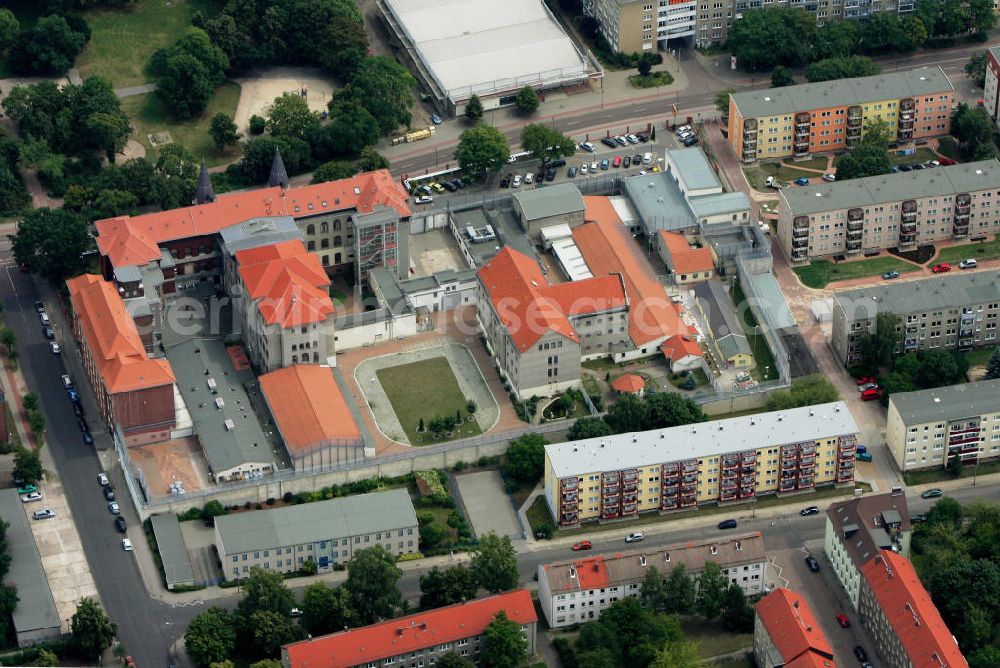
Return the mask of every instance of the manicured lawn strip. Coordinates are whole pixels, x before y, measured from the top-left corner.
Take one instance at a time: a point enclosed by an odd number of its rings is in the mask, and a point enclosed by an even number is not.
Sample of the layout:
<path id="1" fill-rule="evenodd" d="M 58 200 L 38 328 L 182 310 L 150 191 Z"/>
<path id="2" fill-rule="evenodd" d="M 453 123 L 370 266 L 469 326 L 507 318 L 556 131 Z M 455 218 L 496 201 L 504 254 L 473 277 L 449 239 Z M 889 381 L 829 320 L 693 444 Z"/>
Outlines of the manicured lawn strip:
<path id="1" fill-rule="evenodd" d="M 814 157 L 804 160 L 793 160 L 789 163 L 791 167 L 795 167 L 805 169 L 810 169 L 822 171 L 826 170 L 828 163 L 828 158 L 824 156 L 822 157 Z"/>
<path id="2" fill-rule="evenodd" d="M 969 351 L 964 354 L 970 368 L 980 366 L 986 366 L 994 350 L 994 346 L 989 346 L 978 349 Z"/>
<path id="3" fill-rule="evenodd" d="M 529 508 L 526 513 L 533 535 L 537 528 L 547 525 L 554 527 L 556 526 L 544 496 L 538 496 Z"/>
<path id="4" fill-rule="evenodd" d="M 913 155 L 897 155 L 895 151 L 890 150 L 889 155 L 891 162 L 896 165 L 903 164 L 909 164 L 918 162 L 923 163 L 936 158 L 935 153 L 926 147 L 922 147 L 916 149 Z"/>
<path id="5" fill-rule="evenodd" d="M 753 642 L 753 633 L 734 634 L 723 629 L 720 622 L 708 622 L 698 617 L 687 617 L 682 622 L 682 626 L 686 639 L 698 642 L 700 655 L 703 659 L 732 653 L 740 650 L 752 648 Z"/>
<path id="6" fill-rule="evenodd" d="M 942 248 L 935 259 L 928 263 L 928 266 L 941 262 L 956 263 L 967 258 L 982 259 L 994 259 L 1000 257 L 1000 235 L 996 235 L 993 240 Z"/>
<path id="7" fill-rule="evenodd" d="M 175 143 L 180 143 L 188 149 L 199 159 L 204 158 L 209 166 L 231 162 L 238 157 L 239 151 L 233 147 L 223 153 L 216 149 L 208 133 L 212 117 L 217 113 L 223 112 L 233 116 L 240 96 L 240 85 L 229 81 L 217 89 L 205 112 L 197 118 L 181 122 L 175 120 L 167 112 L 167 108 L 154 92 L 122 99 L 122 108 L 129 117 L 133 126 L 133 138 L 146 148 L 148 160 L 155 161 L 159 149 L 151 147 L 147 135 L 158 132 L 169 131 Z"/>
<path id="8" fill-rule="evenodd" d="M 637 75 L 633 75 L 629 77 L 629 81 L 633 87 L 640 88 L 651 88 L 673 84 L 674 78 L 669 72 L 663 71 L 651 72 L 648 76 Z"/>
<path id="9" fill-rule="evenodd" d="M 412 445 L 426 445 L 446 441 L 444 437 L 436 440 L 428 433 L 417 434 L 419 422 L 422 417 L 426 428 L 435 416 L 454 416 L 460 409 L 464 418 L 467 401 L 462 393 L 448 361 L 443 356 L 378 370 L 377 377 L 390 402 L 397 417 Z M 481 433 L 478 422 L 462 422 L 455 434 L 455 438 L 472 436 Z"/>
<path id="10" fill-rule="evenodd" d="M 742 169 L 750 184 L 754 189 L 762 191 L 766 190 L 765 182 L 767 176 L 775 176 L 779 182 L 790 184 L 787 187 L 795 187 L 791 182 L 800 177 L 815 179 L 820 178 L 820 173 L 802 170 L 777 163 L 764 163 Z"/>
<path id="11" fill-rule="evenodd" d="M 765 337 L 757 328 L 759 324 L 751 309 L 747 308 L 745 312 L 745 320 L 742 324 L 755 361 L 755 367 L 749 371 L 757 381 L 765 380 L 764 375 L 765 368 L 767 368 L 769 377 L 777 377 L 777 369 L 772 353 Z M 737 283 L 733 288 L 732 299 L 739 313 L 741 306 L 747 301 L 741 286 Z"/>
<path id="12" fill-rule="evenodd" d="M 906 484 L 912 486 L 934 483 L 954 479 L 950 471 L 946 469 L 933 469 L 933 470 L 906 472 L 902 475 Z M 1000 460 L 978 464 L 978 468 L 972 465 L 964 465 L 960 478 L 965 479 L 1000 472 Z"/>
<path id="13" fill-rule="evenodd" d="M 807 287 L 821 289 L 831 282 L 861 277 L 878 276 L 886 272 L 893 270 L 903 273 L 918 271 L 914 265 L 892 257 L 880 257 L 872 259 L 837 263 L 825 260 L 817 260 L 806 266 L 792 268 Z"/>
<path id="14" fill-rule="evenodd" d="M 143 71 L 150 57 L 156 50 L 172 43 L 189 27 L 191 18 L 196 10 L 200 10 L 207 16 L 212 16 L 218 3 L 210 0 L 140 0 L 133 5 L 99 7 L 84 12 L 83 16 L 92 29 L 92 37 L 78 59 L 76 64 L 82 76 L 100 75 L 110 80 L 116 88 L 146 83 L 148 79 Z"/>

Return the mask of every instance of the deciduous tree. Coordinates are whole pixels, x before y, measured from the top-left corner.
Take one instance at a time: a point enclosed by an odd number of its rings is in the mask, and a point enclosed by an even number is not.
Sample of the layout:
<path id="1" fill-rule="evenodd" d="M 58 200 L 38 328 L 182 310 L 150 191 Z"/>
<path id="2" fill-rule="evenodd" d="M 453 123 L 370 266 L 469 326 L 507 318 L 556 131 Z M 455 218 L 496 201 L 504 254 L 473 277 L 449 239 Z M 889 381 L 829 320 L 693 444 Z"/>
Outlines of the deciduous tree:
<path id="1" fill-rule="evenodd" d="M 737 583 L 730 583 L 726 590 L 723 602 L 722 623 L 730 631 L 736 633 L 746 633 L 753 631 L 754 621 L 754 612 L 749 604 L 742 588 Z"/>
<path id="2" fill-rule="evenodd" d="M 668 606 L 669 600 L 665 582 L 658 569 L 654 565 L 647 568 L 640 590 L 640 600 L 645 608 L 657 613 L 662 613 L 666 611 Z"/>
<path id="3" fill-rule="evenodd" d="M 478 589 L 478 584 L 472 570 L 464 566 L 460 565 L 444 570 L 435 567 L 420 577 L 420 586 L 421 592 L 420 607 L 426 610 L 463 602 L 474 598 Z"/>
<path id="4" fill-rule="evenodd" d="M 567 435 L 568 440 L 578 440 L 609 435 L 613 432 L 605 420 L 599 417 L 584 417 L 578 419 L 570 428 Z"/>
<path id="5" fill-rule="evenodd" d="M 218 150 L 222 150 L 229 146 L 235 145 L 242 136 L 237 127 L 232 117 L 224 112 L 219 112 L 213 116 L 209 129 L 209 134 Z"/>
<path id="6" fill-rule="evenodd" d="M 497 593 L 515 588 L 518 582 L 517 560 L 515 551 L 509 537 L 490 532 L 480 538 L 471 563 L 471 569 L 480 587 L 492 593 Z"/>
<path id="7" fill-rule="evenodd" d="M 557 130 L 545 124 L 529 124 L 522 129 L 521 144 L 523 149 L 530 152 L 534 158 L 540 160 L 544 165 L 553 159 L 573 155 L 576 149 L 575 143 L 572 138 L 568 137 Z"/>
<path id="8" fill-rule="evenodd" d="M 828 22 L 817 30 L 814 46 L 814 56 L 816 60 L 851 55 L 857 52 L 860 42 L 860 31 L 859 22 L 853 21 L 838 21 L 834 22 Z"/>
<path id="9" fill-rule="evenodd" d="M 309 634 L 316 636 L 335 632 L 356 625 L 356 618 L 351 605 L 349 592 L 342 587 L 331 587 L 321 581 L 307 586 L 303 593 L 301 624 Z"/>
<path id="10" fill-rule="evenodd" d="M 357 551 L 347 564 L 348 578 L 343 586 L 350 595 L 352 608 L 357 616 L 360 623 L 367 624 L 383 619 L 391 618 L 403 604 L 403 598 L 396 584 L 402 572 L 396 565 L 394 556 L 381 545 Z"/>
<path id="11" fill-rule="evenodd" d="M 877 64 L 870 58 L 863 56 L 841 56 L 818 61 L 811 64 L 806 68 L 805 77 L 810 82 L 816 82 L 846 78 L 870 76 L 878 74 L 880 70 Z"/>
<path id="12" fill-rule="evenodd" d="M 236 634 L 233 618 L 227 610 L 217 607 L 211 607 L 194 618 L 189 625 L 184 636 L 186 650 L 198 666 L 205 668 L 214 663 L 223 661 L 232 655 L 236 644 Z"/>
<path id="13" fill-rule="evenodd" d="M 334 104 L 343 101 L 353 101 L 367 109 L 377 122 L 382 133 L 387 135 L 400 126 L 409 126 L 411 122 L 412 90 L 416 85 L 416 81 L 406 68 L 390 58 L 374 55 L 363 60 L 351 82 L 334 96 Z"/>
<path id="14" fill-rule="evenodd" d="M 707 562 L 698 577 L 698 589 L 696 603 L 698 611 L 707 619 L 712 620 L 719 616 L 723 609 L 725 602 L 725 597 L 729 582 L 717 562 Z"/>
<path id="15" fill-rule="evenodd" d="M 1000 346 L 996 346 L 987 364 L 986 372 L 984 376 L 984 380 L 988 380 L 1000 378 Z"/>
<path id="16" fill-rule="evenodd" d="M 29 271 L 41 273 L 52 281 L 61 281 L 77 272 L 82 266 L 81 254 L 86 250 L 90 242 L 85 220 L 74 212 L 63 209 L 40 208 L 31 211 L 23 217 L 12 242 L 12 249 L 16 261 L 26 267 Z"/>
<path id="17" fill-rule="evenodd" d="M 351 163 L 344 161 L 339 161 L 335 160 L 323 164 L 316 168 L 313 172 L 311 183 L 315 184 L 349 178 L 355 174 L 357 170 Z"/>
<path id="18" fill-rule="evenodd" d="M 473 94 L 466 103 L 465 112 L 464 111 L 466 118 L 475 123 L 483 117 L 484 111 L 483 105 L 478 95 Z"/>
<path id="19" fill-rule="evenodd" d="M 16 479 L 23 480 L 27 484 L 36 484 L 42 479 L 44 472 L 38 451 L 32 448 L 20 447 L 15 454 L 13 476 Z"/>
<path id="20" fill-rule="evenodd" d="M 515 105 L 518 110 L 525 115 L 529 115 L 533 113 L 538 109 L 540 102 L 538 94 L 534 88 L 527 85 L 520 89 L 515 99 Z"/>
<path id="21" fill-rule="evenodd" d="M 510 151 L 506 138 L 501 131 L 494 127 L 489 125 L 480 124 L 466 130 L 461 134 L 455 154 L 455 158 L 464 173 L 477 178 L 499 171 L 507 162 L 510 156 Z"/>
<path id="22" fill-rule="evenodd" d="M 795 81 L 790 69 L 781 65 L 776 65 L 773 69 L 771 75 L 771 87 L 782 87 L 794 85 Z"/>
<path id="23" fill-rule="evenodd" d="M 223 82 L 224 72 L 228 66 L 228 59 L 223 51 L 214 44 L 203 30 L 191 26 L 173 45 L 156 51 L 150 59 L 149 68 L 157 83 L 156 94 L 161 98 L 171 114 L 182 121 L 198 115 L 205 109 L 217 86 Z"/>
<path id="24" fill-rule="evenodd" d="M 14 71 L 23 74 L 61 75 L 71 67 L 89 39 L 89 30 L 78 16 L 71 26 L 67 16 L 57 15 L 49 15 L 39 19 L 33 27 L 21 31 L 14 40 L 8 56 L 9 64 Z"/>
<path id="25" fill-rule="evenodd" d="M 508 618 L 507 613 L 501 609 L 487 626 L 484 632 L 483 643 L 483 664 L 490 668 L 518 668 L 527 657 L 528 640 L 522 632 L 518 623 Z"/>
<path id="26" fill-rule="evenodd" d="M 681 615 L 689 615 L 694 613 L 696 600 L 696 588 L 694 579 L 687 570 L 685 564 L 678 564 L 672 568 L 670 574 L 665 583 L 665 590 L 667 601 L 666 613 Z"/>
<path id="27" fill-rule="evenodd" d="M 548 442 L 541 434 L 529 433 L 511 441 L 510 445 L 504 457 L 503 471 L 513 479 L 523 484 L 533 484 L 540 479 L 544 471 L 544 447 Z"/>
<path id="28" fill-rule="evenodd" d="M 749 71 L 769 69 L 776 65 L 797 66 L 809 61 L 816 31 L 815 21 L 811 15 L 798 8 L 775 7 L 745 13 L 742 19 L 733 23 L 729 32 L 728 45 L 740 66 Z"/>
<path id="29" fill-rule="evenodd" d="M 248 574 L 241 582 L 242 598 L 237 605 L 235 614 L 238 630 L 252 637 L 253 627 L 252 617 L 255 612 L 262 611 L 273 612 L 282 617 L 287 617 L 295 603 L 294 594 L 288 589 L 280 572 L 268 570 L 255 566 L 250 569 Z"/>
<path id="30" fill-rule="evenodd" d="M 117 633 L 117 625 L 110 619 L 93 599 L 85 597 L 78 603 L 76 611 L 71 619 L 72 642 L 80 655 L 88 661 L 95 662 L 106 649 L 110 647 Z"/>
<path id="31" fill-rule="evenodd" d="M 388 159 L 381 155 L 373 145 L 368 145 L 363 148 L 359 156 L 358 165 L 361 170 L 365 172 L 383 169 L 388 169 L 390 164 Z"/>
<path id="32" fill-rule="evenodd" d="M 286 93 L 275 99 L 269 110 L 267 124 L 267 130 L 272 136 L 291 137 L 301 139 L 306 139 L 312 131 L 320 125 L 319 115 L 311 111 L 305 98 L 300 95 Z"/>

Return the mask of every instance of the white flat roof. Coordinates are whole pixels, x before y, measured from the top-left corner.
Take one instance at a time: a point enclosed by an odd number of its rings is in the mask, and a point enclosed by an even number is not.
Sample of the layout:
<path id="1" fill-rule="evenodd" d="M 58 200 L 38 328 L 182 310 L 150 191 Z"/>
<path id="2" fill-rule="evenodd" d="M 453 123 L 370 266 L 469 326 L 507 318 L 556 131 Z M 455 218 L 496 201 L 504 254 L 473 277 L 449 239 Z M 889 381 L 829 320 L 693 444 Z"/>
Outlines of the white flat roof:
<path id="1" fill-rule="evenodd" d="M 779 445 L 814 441 L 821 438 L 856 434 L 859 430 L 845 402 L 838 401 L 814 406 L 758 414 L 655 430 L 587 439 L 545 446 L 546 455 L 551 462 L 556 476 L 560 478 L 590 473 L 625 469 L 662 463 L 707 457 Z"/>
<path id="2" fill-rule="evenodd" d="M 473 93 L 488 94 L 495 91 L 508 90 L 531 84 L 579 81 L 587 76 L 584 58 L 540 0 L 386 0 L 385 4 L 414 46 L 425 66 L 447 95 L 454 100 L 465 100 Z"/>
<path id="3" fill-rule="evenodd" d="M 552 249 L 568 278 L 572 281 L 582 280 L 594 277 L 572 237 L 558 239 L 552 242 Z"/>

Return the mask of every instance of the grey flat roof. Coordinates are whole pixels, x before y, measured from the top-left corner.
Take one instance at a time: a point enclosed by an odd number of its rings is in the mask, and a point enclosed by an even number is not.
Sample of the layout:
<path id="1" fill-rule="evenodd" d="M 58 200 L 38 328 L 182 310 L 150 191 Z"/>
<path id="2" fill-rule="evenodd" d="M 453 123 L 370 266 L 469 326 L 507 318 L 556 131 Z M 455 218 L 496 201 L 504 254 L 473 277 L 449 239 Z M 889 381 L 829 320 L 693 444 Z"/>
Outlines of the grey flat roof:
<path id="1" fill-rule="evenodd" d="M 555 185 L 516 193 L 512 196 L 519 203 L 524 216 L 529 221 L 577 211 L 583 211 L 585 207 L 582 196 L 578 188 L 573 183 L 563 183 Z"/>
<path id="2" fill-rule="evenodd" d="M 689 202 L 691 210 L 696 218 L 700 218 L 751 210 L 751 205 L 749 199 L 744 192 L 728 192 L 690 198 Z"/>
<path id="3" fill-rule="evenodd" d="M 477 271 L 472 269 L 460 271 L 456 271 L 452 269 L 447 269 L 435 273 L 429 276 L 424 276 L 406 280 L 399 283 L 399 289 L 405 294 L 412 294 L 430 289 L 443 287 L 445 284 L 457 282 L 474 282 L 476 279 Z"/>
<path id="4" fill-rule="evenodd" d="M 721 188 L 722 184 L 710 164 L 703 150 L 699 147 L 690 147 L 681 149 L 672 149 L 667 151 L 667 159 L 674 164 L 677 170 L 677 178 L 682 181 L 688 190 L 698 190 L 714 188 Z"/>
<path id="5" fill-rule="evenodd" d="M 866 319 L 872 305 L 876 306 L 876 312 L 901 314 L 938 309 L 946 310 L 957 309 L 967 305 L 987 302 L 1000 301 L 1000 271 L 981 271 L 979 272 L 955 274 L 881 284 L 866 288 L 841 290 L 834 293 L 834 299 L 846 313 L 849 320 Z"/>
<path id="6" fill-rule="evenodd" d="M 273 461 L 271 447 L 252 408 L 243 384 L 255 380 L 249 371 L 237 372 L 231 364 L 224 345 L 219 340 L 201 339 L 184 342 L 166 349 L 167 357 L 175 374 L 177 386 L 185 402 L 204 452 L 214 474 L 219 474 L 236 467 L 251 463 L 270 465 Z M 214 395 L 207 385 L 208 378 L 214 379 L 218 393 Z M 220 411 L 215 404 L 216 398 L 222 398 L 225 405 Z M 235 428 L 230 431 L 225 426 L 225 419 L 231 419 Z"/>
<path id="7" fill-rule="evenodd" d="M 708 324 L 717 343 L 723 355 L 728 359 L 739 353 L 753 355 L 732 301 L 724 284 L 715 278 L 695 285 L 694 290 L 695 297 L 708 320 Z"/>
<path id="8" fill-rule="evenodd" d="M 669 172 L 664 171 L 657 173 L 651 173 L 626 177 L 623 181 L 628 198 L 637 211 L 640 220 L 646 225 L 658 230 L 678 230 L 694 226 L 696 221 L 673 177 Z"/>
<path id="9" fill-rule="evenodd" d="M 902 173 L 897 173 L 802 187 L 782 188 L 779 196 L 784 199 L 792 215 L 802 215 L 832 210 L 845 209 L 931 196 L 973 192 L 996 188 L 1000 193 L 1000 162 L 996 159 Z"/>
<path id="10" fill-rule="evenodd" d="M 895 406 L 905 424 L 922 424 L 937 421 L 947 421 L 1000 412 L 1000 379 L 977 382 L 901 393 L 893 393 L 890 397 L 890 403 Z"/>
<path id="11" fill-rule="evenodd" d="M 60 629 L 61 623 L 41 561 L 40 555 L 26 515 L 26 509 L 15 489 L 0 490 L 0 515 L 9 525 L 6 531 L 6 538 L 11 562 L 6 581 L 16 587 L 19 600 L 12 616 L 16 632 L 20 633 L 43 629 Z M 43 505 L 31 504 L 31 511 L 44 509 Z"/>
<path id="12" fill-rule="evenodd" d="M 892 535 L 886 531 L 885 522 L 898 522 L 902 531 L 910 531 L 912 527 L 909 518 L 907 502 L 904 493 L 894 496 L 887 493 L 881 494 L 869 494 L 832 504 L 826 513 L 838 538 L 844 545 L 856 568 L 860 567 L 883 548 L 890 548 L 893 544 Z"/>
<path id="13" fill-rule="evenodd" d="M 298 228 L 294 218 L 290 216 L 255 217 L 236 225 L 222 229 L 219 233 L 228 252 L 232 254 L 245 249 L 268 245 L 285 241 L 304 238 Z"/>
<path id="14" fill-rule="evenodd" d="M 545 449 L 557 477 L 565 477 L 717 455 L 785 444 L 812 441 L 823 438 L 856 434 L 859 430 L 845 403 L 839 401 L 829 403 L 649 431 L 628 433 L 548 445 Z"/>
<path id="15" fill-rule="evenodd" d="M 406 489 L 393 489 L 388 491 L 345 497 L 275 509 L 241 513 L 215 518 L 216 526 L 226 554 L 231 554 L 339 539 L 374 532 L 409 528 L 417 525 L 416 515 Z"/>
<path id="16" fill-rule="evenodd" d="M 796 327 L 795 320 L 773 273 L 769 272 L 757 274 L 749 274 L 748 278 L 753 285 L 753 292 L 761 297 L 754 305 L 757 308 L 766 311 L 771 315 L 769 321 L 778 331 Z"/>
<path id="17" fill-rule="evenodd" d="M 406 310 L 407 306 L 402 293 L 398 286 L 396 272 L 383 266 L 369 271 L 369 280 L 373 288 L 377 286 L 386 302 L 389 309 L 394 313 L 400 313 Z"/>
<path id="18" fill-rule="evenodd" d="M 386 0 L 386 5 L 430 73 L 445 93 L 453 99 L 466 98 L 473 92 L 488 93 L 498 89 L 515 88 L 519 85 L 547 83 L 551 81 L 580 80 L 586 77 L 586 63 L 563 29 L 540 0 Z"/>
<path id="19" fill-rule="evenodd" d="M 730 96 L 744 118 L 764 117 L 806 111 L 813 109 L 863 103 L 877 100 L 896 99 L 955 90 L 940 66 L 935 66 L 871 76 L 804 84 L 763 90 L 734 93 Z"/>
<path id="20" fill-rule="evenodd" d="M 194 576 L 193 569 L 182 534 L 178 517 L 173 514 L 161 514 L 151 516 L 150 521 L 165 574 L 168 586 L 179 584 L 189 584 L 194 583 Z"/>

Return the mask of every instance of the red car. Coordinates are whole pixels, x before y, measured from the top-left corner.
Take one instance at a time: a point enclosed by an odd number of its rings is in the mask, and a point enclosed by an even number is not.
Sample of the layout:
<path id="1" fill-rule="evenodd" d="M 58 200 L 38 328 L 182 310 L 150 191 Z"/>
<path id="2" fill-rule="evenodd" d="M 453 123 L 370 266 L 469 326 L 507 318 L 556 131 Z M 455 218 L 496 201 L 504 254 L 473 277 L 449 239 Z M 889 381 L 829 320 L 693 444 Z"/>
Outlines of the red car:
<path id="1" fill-rule="evenodd" d="M 856 379 L 856 385 L 861 386 L 869 384 L 872 384 L 876 382 L 874 378 L 872 377 L 863 376 Z"/>
<path id="2" fill-rule="evenodd" d="M 574 551 L 588 550 L 592 549 L 592 543 L 586 540 L 574 544 L 572 547 L 573 552 Z"/>
<path id="3" fill-rule="evenodd" d="M 870 401 L 879 399 L 881 395 L 881 390 L 877 387 L 872 388 L 868 388 L 861 392 L 861 401 Z"/>
<path id="4" fill-rule="evenodd" d="M 617 168 L 621 166 L 622 162 L 622 160 L 621 156 L 616 156 L 613 161 L 613 167 Z"/>
<path id="5" fill-rule="evenodd" d="M 849 628 L 850 624 L 849 620 L 847 616 L 843 614 L 837 614 L 836 617 L 838 624 L 843 628 Z"/>
<path id="6" fill-rule="evenodd" d="M 943 273 L 951 271 L 951 265 L 948 263 L 941 263 L 933 266 L 932 269 L 932 273 Z"/>
<path id="7" fill-rule="evenodd" d="M 955 160 L 945 157 L 939 157 L 938 160 L 942 166 L 949 166 L 957 164 Z"/>

